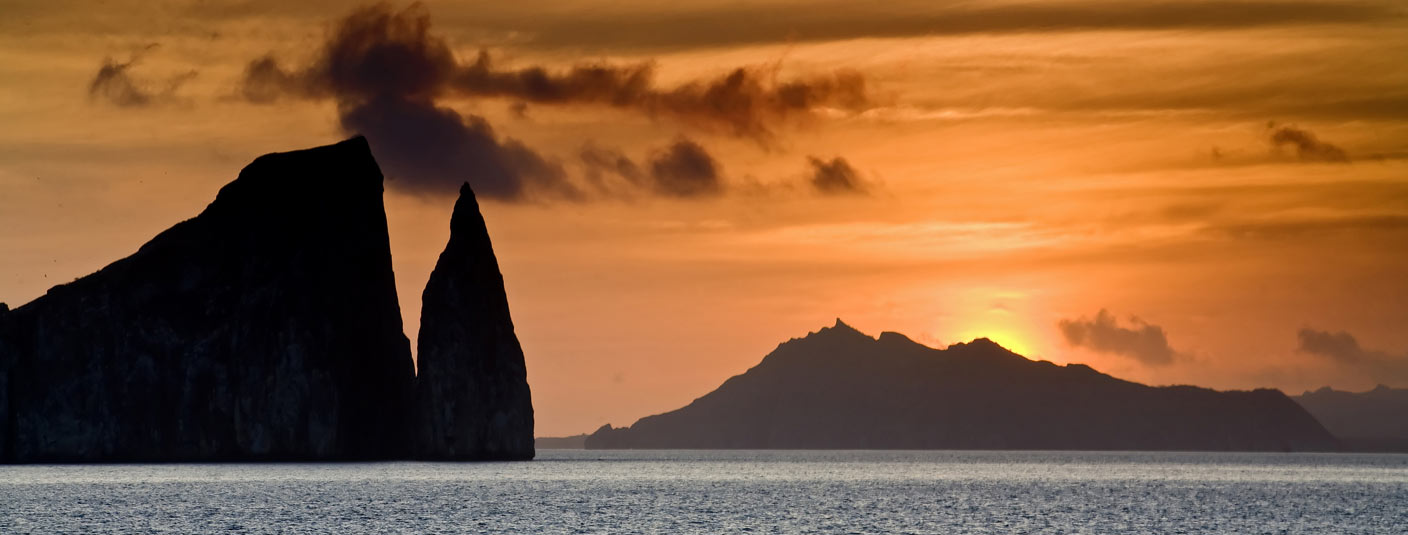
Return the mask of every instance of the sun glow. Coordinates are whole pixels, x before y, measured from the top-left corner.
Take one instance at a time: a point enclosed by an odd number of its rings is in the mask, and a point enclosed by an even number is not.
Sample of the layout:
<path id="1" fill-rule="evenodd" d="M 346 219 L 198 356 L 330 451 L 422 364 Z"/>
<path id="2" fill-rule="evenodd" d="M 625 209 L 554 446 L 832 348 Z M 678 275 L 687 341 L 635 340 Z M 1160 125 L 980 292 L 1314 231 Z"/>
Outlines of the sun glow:
<path id="1" fill-rule="evenodd" d="M 964 330 L 954 342 L 968 342 L 978 338 L 987 338 L 1013 352 L 1034 360 L 1039 360 L 1035 355 L 1037 347 L 1024 332 L 1003 326 L 982 326 L 971 329 Z"/>

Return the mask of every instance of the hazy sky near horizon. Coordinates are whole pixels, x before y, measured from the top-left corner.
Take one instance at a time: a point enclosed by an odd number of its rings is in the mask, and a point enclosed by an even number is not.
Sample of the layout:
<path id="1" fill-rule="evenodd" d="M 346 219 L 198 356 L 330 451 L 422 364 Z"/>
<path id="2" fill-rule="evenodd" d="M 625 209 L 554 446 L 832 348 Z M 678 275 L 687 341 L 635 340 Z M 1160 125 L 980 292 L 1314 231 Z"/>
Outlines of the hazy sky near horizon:
<path id="1" fill-rule="evenodd" d="M 1035 359 L 1083 363 L 1131 381 L 1231 388 L 1408 387 L 1408 47 L 1408 8 L 1397 0 L 945 2 L 602 2 L 431 2 L 370 7 L 356 2 L 3 0 L 0 7 L 0 300 L 14 307 L 129 254 L 164 228 L 198 213 L 253 157 L 367 134 L 388 176 L 386 199 L 394 260 L 408 335 L 415 339 L 421 289 L 447 237 L 454 186 L 468 179 L 479 191 L 525 352 L 540 436 L 574 434 L 680 407 L 754 364 L 777 344 L 842 319 L 870 334 L 894 330 L 935 347 L 984 336 Z"/>

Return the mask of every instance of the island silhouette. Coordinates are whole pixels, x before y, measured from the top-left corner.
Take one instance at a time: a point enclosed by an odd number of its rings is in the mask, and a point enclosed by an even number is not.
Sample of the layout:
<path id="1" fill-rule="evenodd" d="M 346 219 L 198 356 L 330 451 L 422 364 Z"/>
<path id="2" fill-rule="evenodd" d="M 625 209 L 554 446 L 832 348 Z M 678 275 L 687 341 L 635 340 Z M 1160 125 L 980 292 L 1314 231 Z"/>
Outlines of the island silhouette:
<path id="1" fill-rule="evenodd" d="M 1364 452 L 1408 452 L 1408 389 L 1392 388 L 1385 385 L 1379 385 L 1371 390 L 1359 393 L 1334 390 L 1328 387 L 1306 392 L 1294 398 L 1332 433 L 1342 441 L 1347 449 Z"/>
<path id="2" fill-rule="evenodd" d="M 437 460 L 532 459 L 532 409 L 522 353 L 511 321 L 501 275 L 472 190 L 463 187 L 452 218 L 451 236 L 426 289 L 420 336 L 421 374 L 416 376 L 396 294 L 383 198 L 383 177 L 365 138 L 357 137 L 333 145 L 260 157 L 241 171 L 200 215 L 165 230 L 132 255 L 10 311 L 0 306 L 0 457 L 5 462 L 312 461 L 422 458 Z"/>
<path id="3" fill-rule="evenodd" d="M 835 325 L 782 344 L 757 365 L 679 410 L 643 418 L 626 428 L 602 427 L 585 440 L 587 449 L 937 449 L 1287 451 L 1332 451 L 1341 448 L 1337 440 L 1298 404 L 1276 389 L 1222 392 L 1190 386 L 1152 387 L 1111 377 L 1084 365 L 1031 361 L 984 338 L 939 349 L 923 346 L 900 334 L 887 331 L 875 339 L 838 320 Z"/>

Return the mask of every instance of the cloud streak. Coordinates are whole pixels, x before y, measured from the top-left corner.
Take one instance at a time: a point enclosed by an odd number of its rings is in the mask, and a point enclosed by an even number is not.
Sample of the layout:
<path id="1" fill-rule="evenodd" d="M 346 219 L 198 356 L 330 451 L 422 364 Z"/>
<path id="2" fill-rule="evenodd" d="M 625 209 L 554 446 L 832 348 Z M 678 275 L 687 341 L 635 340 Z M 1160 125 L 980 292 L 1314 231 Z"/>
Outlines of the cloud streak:
<path id="1" fill-rule="evenodd" d="M 1205 232 L 1237 239 L 1296 239 L 1314 236 L 1337 234 L 1356 236 L 1364 236 L 1373 233 L 1388 233 L 1399 234 L 1408 233 L 1408 215 L 1381 214 L 1366 214 L 1327 218 L 1289 218 L 1254 221 L 1237 221 L 1213 225 L 1205 228 Z"/>
<path id="2" fill-rule="evenodd" d="M 778 128 L 807 119 L 822 109 L 858 112 L 873 106 L 864 75 L 846 70 L 788 80 L 778 80 L 776 66 L 739 67 L 712 78 L 689 81 L 670 88 L 658 86 L 653 62 L 622 65 L 587 63 L 556 71 L 539 66 L 508 68 L 498 66 L 487 51 L 481 51 L 473 62 L 460 63 L 443 39 L 429 32 L 429 15 L 415 5 L 398 13 L 383 3 L 356 11 L 341 23 L 318 60 L 301 68 L 288 68 L 268 54 L 249 63 L 239 89 L 240 95 L 252 102 L 270 102 L 286 96 L 316 99 L 348 95 L 364 99 L 387 92 L 426 100 L 450 96 L 509 99 L 539 105 L 585 105 L 627 110 L 715 132 L 766 143 L 772 141 Z"/>
<path id="3" fill-rule="evenodd" d="M 1184 1 L 1125 2 L 1107 0 L 1037 3 L 912 3 L 899 10 L 889 3 L 863 3 L 826 0 L 810 3 L 806 10 L 778 2 L 755 2 L 689 7 L 665 12 L 653 10 L 609 11 L 591 9 L 530 18 L 491 14 L 485 24 L 495 28 L 511 27 L 528 36 L 525 43 L 542 47 L 654 48 L 669 49 L 728 46 L 779 42 L 820 41 L 865 38 L 1091 31 L 1166 30 L 1211 30 L 1339 24 L 1377 24 L 1405 17 L 1401 4 L 1385 1 L 1240 1 L 1236 2 Z"/>
<path id="4" fill-rule="evenodd" d="M 537 66 L 518 69 L 500 69 L 495 67 L 489 54 L 482 50 L 475 62 L 458 70 L 450 84 L 458 93 L 473 96 L 508 98 L 536 104 L 565 105 L 593 105 L 637 111 L 655 118 L 669 118 L 691 125 L 735 136 L 767 141 L 773 138 L 778 127 L 802 119 L 822 108 L 835 108 L 857 112 L 872 106 L 864 77 L 856 72 L 845 70 L 778 83 L 774 69 L 758 67 L 739 67 L 717 77 L 687 82 L 672 88 L 659 88 L 654 81 L 655 66 L 649 62 L 629 65 L 586 64 L 555 72 Z"/>
<path id="5" fill-rule="evenodd" d="M 720 195 L 729 191 L 731 186 L 725 179 L 722 164 L 703 146 L 694 140 L 681 136 L 667 146 L 654 149 L 639 163 L 621 151 L 588 144 L 579 152 L 578 157 L 588 184 L 601 193 L 627 193 L 644 191 L 675 198 L 704 198 Z M 751 184 L 743 189 L 756 193 L 794 193 L 804 188 L 825 195 L 855 195 L 868 193 L 871 187 L 845 158 L 835 157 L 829 161 L 811 155 L 807 158 L 808 174 L 800 184 L 788 180 L 769 185 Z"/>
<path id="6" fill-rule="evenodd" d="M 1347 152 L 1338 146 L 1322 141 L 1309 131 L 1289 126 L 1278 126 L 1273 123 L 1269 126 L 1269 141 L 1274 148 L 1290 147 L 1294 149 L 1297 156 L 1301 161 L 1314 162 L 1349 163 L 1350 159 Z"/>
<path id="7" fill-rule="evenodd" d="M 1117 319 L 1105 309 L 1101 309 L 1094 318 L 1063 319 L 1058 322 L 1058 327 L 1068 346 L 1089 349 L 1097 352 L 1127 357 L 1150 366 L 1165 366 L 1173 363 L 1179 354 L 1169 344 L 1165 331 L 1160 326 L 1149 324 L 1136 317 L 1129 317 L 1129 327 L 1119 325 Z"/>

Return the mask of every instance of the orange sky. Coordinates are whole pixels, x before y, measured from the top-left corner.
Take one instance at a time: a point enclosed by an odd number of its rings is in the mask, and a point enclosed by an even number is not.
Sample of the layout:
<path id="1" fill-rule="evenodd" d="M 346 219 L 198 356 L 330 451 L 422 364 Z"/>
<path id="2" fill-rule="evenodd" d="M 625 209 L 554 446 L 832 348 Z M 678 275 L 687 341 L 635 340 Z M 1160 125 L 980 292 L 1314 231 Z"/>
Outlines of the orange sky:
<path id="1" fill-rule="evenodd" d="M 485 49 L 504 72 L 537 66 L 558 74 L 576 65 L 653 65 L 655 96 L 636 106 L 537 101 L 525 95 L 456 89 L 435 95 L 434 106 L 485 119 L 500 140 L 516 139 L 586 193 L 573 199 L 540 191 L 483 203 L 528 364 L 540 436 L 586 432 L 681 406 L 755 363 L 778 343 L 842 319 L 871 334 L 893 329 L 935 346 L 986 335 L 1033 358 L 1088 363 L 1105 372 L 1154 384 L 1190 383 L 1221 388 L 1364 389 L 1381 382 L 1408 387 L 1408 72 L 1408 11 L 1397 1 L 1169 2 L 888 2 L 862 6 L 849 2 L 426 2 L 431 31 L 463 67 Z M 162 229 L 197 213 L 258 154 L 325 144 L 344 138 L 337 87 L 255 103 L 240 91 L 251 61 L 271 53 L 291 73 L 312 64 L 355 2 L 10 0 L 0 21 L 0 279 L 0 300 L 16 306 L 130 253 Z M 797 110 L 758 115 L 767 135 L 739 132 L 727 118 L 665 93 L 722 76 L 741 66 L 757 74 L 764 90 L 797 80 L 864 79 L 864 102 L 827 98 Z M 390 176 L 387 198 L 393 253 L 409 336 L 415 337 L 420 289 L 447 236 L 452 196 L 413 187 L 415 177 Z M 714 158 L 716 193 L 676 196 L 658 185 L 590 189 L 584 147 L 607 148 L 639 164 L 645 176 L 683 138 Z M 807 158 L 848 164 L 864 191 L 828 195 L 810 184 L 819 171 Z M 121 72 L 93 91 L 106 60 Z"/>

